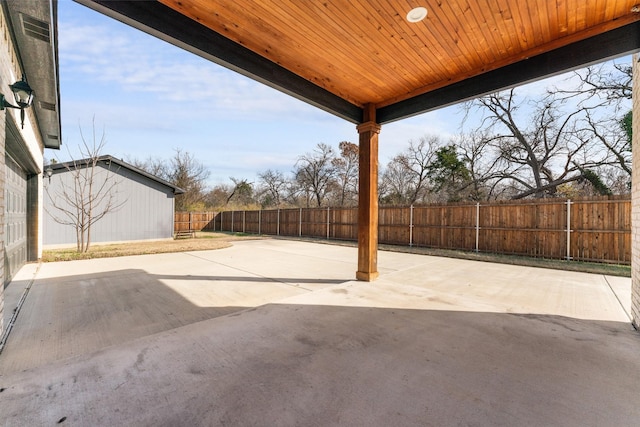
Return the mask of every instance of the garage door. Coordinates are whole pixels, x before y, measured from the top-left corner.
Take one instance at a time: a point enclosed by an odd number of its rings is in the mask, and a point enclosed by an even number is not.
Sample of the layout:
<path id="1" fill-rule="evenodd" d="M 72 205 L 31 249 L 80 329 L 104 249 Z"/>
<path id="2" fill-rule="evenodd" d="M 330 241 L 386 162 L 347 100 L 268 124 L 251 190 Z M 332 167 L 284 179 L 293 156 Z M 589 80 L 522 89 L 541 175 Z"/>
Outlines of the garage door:
<path id="1" fill-rule="evenodd" d="M 18 164 L 10 157 L 6 155 L 5 210 L 5 282 L 8 282 L 26 261 L 27 251 L 27 185 L 26 174 Z"/>

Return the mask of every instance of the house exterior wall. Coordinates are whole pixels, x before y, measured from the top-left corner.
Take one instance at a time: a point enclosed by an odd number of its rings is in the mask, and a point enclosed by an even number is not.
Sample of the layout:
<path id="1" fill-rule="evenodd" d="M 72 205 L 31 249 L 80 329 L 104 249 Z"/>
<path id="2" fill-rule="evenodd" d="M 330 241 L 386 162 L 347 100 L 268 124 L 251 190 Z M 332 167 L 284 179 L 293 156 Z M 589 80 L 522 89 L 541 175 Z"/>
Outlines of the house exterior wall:
<path id="1" fill-rule="evenodd" d="M 640 330 L 640 65 L 638 62 L 640 59 L 640 54 L 635 54 L 632 59 L 633 73 L 633 113 L 632 124 L 633 128 L 632 137 L 633 154 L 632 163 L 632 284 L 631 307 L 631 314 L 633 323 L 636 328 Z"/>
<path id="2" fill-rule="evenodd" d="M 41 240 L 41 229 L 39 225 L 41 221 L 39 202 L 42 195 L 37 193 L 41 185 L 41 179 L 44 145 L 42 141 L 35 116 L 30 109 L 25 110 L 25 117 L 24 128 L 20 127 L 20 110 L 6 109 L 0 112 L 0 243 L 2 247 L 0 251 L 0 332 L 1 337 L 6 327 L 4 320 L 14 307 L 5 307 L 4 294 L 5 283 L 10 279 L 5 268 L 5 248 L 6 202 L 5 198 L 6 186 L 6 168 L 5 157 L 8 152 L 24 171 L 31 184 L 26 187 L 25 196 L 32 213 L 28 218 L 33 224 L 28 224 L 27 246 L 32 249 L 28 252 L 27 261 L 36 260 L 41 253 L 41 248 L 39 244 Z M 12 92 L 8 86 L 20 79 L 25 72 L 20 66 L 18 49 L 13 43 L 12 32 L 4 8 L 0 8 L 0 93 L 4 94 L 10 102 Z"/>
<path id="3" fill-rule="evenodd" d="M 4 264 L 5 260 L 4 255 L 5 238 L 4 234 L 5 222 L 5 165 L 5 145 L 6 137 L 5 128 L 6 130 L 5 121 L 6 120 L 0 119 L 0 278 L 2 279 L 0 283 L 0 336 L 3 336 L 5 329 L 4 321 L 5 315 L 4 281 L 5 277 Z M 4 65 L 1 53 L 5 51 L 4 46 L 0 45 L 0 70 Z M 7 308 L 7 313 L 9 312 Z"/>
<path id="4" fill-rule="evenodd" d="M 114 196 L 113 204 L 120 207 L 96 222 L 91 229 L 91 244 L 122 241 L 160 239 L 171 238 L 173 234 L 174 198 L 173 189 L 128 169 L 116 165 L 108 166 L 101 162 L 95 168 L 94 189 L 106 182 L 106 187 Z M 73 172 L 62 168 L 53 174 L 50 181 L 45 178 L 44 213 L 44 247 L 75 245 L 77 241 L 75 227 L 71 225 L 62 225 L 53 218 L 63 218 L 63 212 L 53 207 L 53 198 L 67 210 L 71 209 L 70 205 L 66 204 L 60 195 L 65 188 L 69 191 L 73 190 Z M 104 204 L 95 208 L 94 214 L 104 211 Z"/>

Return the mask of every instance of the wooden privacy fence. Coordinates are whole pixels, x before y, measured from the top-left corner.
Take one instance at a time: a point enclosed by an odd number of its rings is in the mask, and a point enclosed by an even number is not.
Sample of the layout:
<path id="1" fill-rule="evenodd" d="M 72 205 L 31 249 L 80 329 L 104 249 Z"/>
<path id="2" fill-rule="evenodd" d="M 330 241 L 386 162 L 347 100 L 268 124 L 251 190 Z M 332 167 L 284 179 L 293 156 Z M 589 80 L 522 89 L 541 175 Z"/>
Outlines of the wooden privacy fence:
<path id="1" fill-rule="evenodd" d="M 469 251 L 522 255 L 545 258 L 629 264 L 631 259 L 631 203 L 629 199 L 600 198 L 584 200 L 569 200 L 553 199 L 500 203 L 454 204 L 401 207 L 379 207 L 379 243 Z M 192 229 L 215 230 L 275 235 L 357 241 L 357 208 L 310 208 L 249 211 L 228 211 L 217 213 L 191 213 Z M 187 213 L 176 214 L 176 228 L 185 226 Z"/>
<path id="2" fill-rule="evenodd" d="M 185 231 L 189 230 L 198 231 L 208 230 L 213 231 L 215 230 L 215 224 L 214 219 L 216 218 L 217 212 L 176 212 L 174 215 L 174 233 L 181 231 Z"/>

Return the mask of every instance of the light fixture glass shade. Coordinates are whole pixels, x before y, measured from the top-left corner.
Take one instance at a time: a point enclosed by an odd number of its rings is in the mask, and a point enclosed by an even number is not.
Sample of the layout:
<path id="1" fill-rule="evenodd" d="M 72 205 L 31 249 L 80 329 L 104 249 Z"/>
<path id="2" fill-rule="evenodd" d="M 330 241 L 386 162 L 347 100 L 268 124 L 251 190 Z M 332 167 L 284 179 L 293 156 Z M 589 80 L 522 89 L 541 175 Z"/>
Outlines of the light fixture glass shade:
<path id="1" fill-rule="evenodd" d="M 421 21 L 426 18 L 428 12 L 426 8 L 424 7 L 417 7 L 409 11 L 406 17 L 407 21 L 411 23 L 416 23 Z"/>
<path id="2" fill-rule="evenodd" d="M 33 91 L 26 81 L 23 76 L 23 79 L 9 86 L 14 94 L 15 100 L 19 107 L 24 108 L 31 106 L 33 99 Z"/>

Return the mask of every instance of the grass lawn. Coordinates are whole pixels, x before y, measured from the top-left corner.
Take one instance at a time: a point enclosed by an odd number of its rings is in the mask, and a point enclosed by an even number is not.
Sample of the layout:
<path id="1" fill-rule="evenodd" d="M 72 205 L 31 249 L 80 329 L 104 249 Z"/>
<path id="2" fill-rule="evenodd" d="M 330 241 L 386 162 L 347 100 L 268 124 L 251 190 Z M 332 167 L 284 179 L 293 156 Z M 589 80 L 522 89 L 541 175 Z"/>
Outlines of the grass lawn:
<path id="1" fill-rule="evenodd" d="M 232 241 L 261 238 L 257 236 L 240 233 L 206 232 L 196 232 L 196 238 L 173 240 L 147 241 L 110 244 L 92 244 L 87 253 L 78 253 L 75 248 L 43 250 L 42 262 L 78 260 L 86 259 L 162 253 L 221 249 L 231 246 Z"/>
<path id="2" fill-rule="evenodd" d="M 424 248 L 406 248 L 387 245 L 380 245 L 380 248 L 400 252 L 408 252 L 428 255 L 449 257 L 506 264 L 528 266 L 561 270 L 572 271 L 627 277 L 631 277 L 631 266 L 627 265 L 564 260 L 537 258 L 522 256 L 485 253 L 480 252 L 448 250 Z"/>
<path id="3" fill-rule="evenodd" d="M 631 277 L 631 266 L 627 265 L 551 259 L 537 258 L 514 255 L 496 254 L 479 252 L 428 248 L 424 247 L 412 247 L 396 245 L 379 244 L 379 249 L 388 251 L 464 259 L 488 262 L 517 265 L 572 271 L 576 271 L 590 273 L 626 277 Z M 343 245 L 356 247 L 357 243 L 348 241 L 335 241 L 322 239 L 304 238 L 300 238 L 303 240 L 318 243 Z"/>

